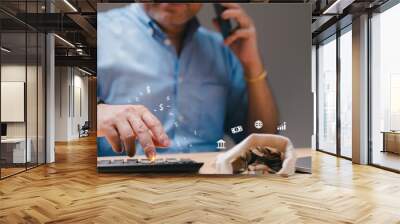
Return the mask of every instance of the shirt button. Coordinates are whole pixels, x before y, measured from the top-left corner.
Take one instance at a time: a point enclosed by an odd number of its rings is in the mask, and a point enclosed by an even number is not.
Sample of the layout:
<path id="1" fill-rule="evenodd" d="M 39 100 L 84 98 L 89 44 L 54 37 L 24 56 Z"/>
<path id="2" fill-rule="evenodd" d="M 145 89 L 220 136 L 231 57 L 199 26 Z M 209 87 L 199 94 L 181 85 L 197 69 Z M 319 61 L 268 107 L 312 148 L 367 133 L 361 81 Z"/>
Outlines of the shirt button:
<path id="1" fill-rule="evenodd" d="M 168 46 L 171 45 L 171 41 L 169 39 L 165 39 L 164 42 L 164 44 Z"/>
<path id="2" fill-rule="evenodd" d="M 149 27 L 151 28 L 148 28 L 148 33 L 151 35 L 153 35 L 154 31 L 153 28 Z"/>

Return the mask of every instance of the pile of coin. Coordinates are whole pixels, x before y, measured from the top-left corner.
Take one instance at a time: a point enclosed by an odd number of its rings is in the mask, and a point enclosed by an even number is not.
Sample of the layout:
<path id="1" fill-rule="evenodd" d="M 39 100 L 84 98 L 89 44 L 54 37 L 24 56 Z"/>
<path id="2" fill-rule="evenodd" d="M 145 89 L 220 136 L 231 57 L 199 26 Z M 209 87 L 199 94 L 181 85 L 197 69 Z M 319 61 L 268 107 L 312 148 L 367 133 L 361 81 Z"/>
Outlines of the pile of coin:
<path id="1" fill-rule="evenodd" d="M 278 150 L 274 148 L 263 146 L 256 146 L 258 147 L 253 147 L 248 150 L 232 163 L 233 168 L 235 173 L 244 174 L 251 174 L 264 175 L 270 173 L 275 173 L 279 171 L 282 167 L 283 158 L 283 154 Z"/>

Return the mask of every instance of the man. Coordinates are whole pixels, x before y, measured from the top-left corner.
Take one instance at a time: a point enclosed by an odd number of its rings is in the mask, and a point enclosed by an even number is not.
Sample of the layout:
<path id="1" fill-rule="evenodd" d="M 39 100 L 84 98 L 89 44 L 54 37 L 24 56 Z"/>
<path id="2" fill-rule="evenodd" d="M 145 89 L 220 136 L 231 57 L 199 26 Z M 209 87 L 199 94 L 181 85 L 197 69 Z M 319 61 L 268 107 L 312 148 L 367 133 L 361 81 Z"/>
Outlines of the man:
<path id="1" fill-rule="evenodd" d="M 98 140 L 99 155 L 111 155 L 111 151 L 120 153 L 126 151 L 127 155 L 132 156 L 136 153 L 135 141 L 139 142 L 144 153 L 150 158 L 155 158 L 157 148 L 167 148 L 157 151 L 170 153 L 214 151 L 216 146 L 216 141 L 231 132 L 231 128 L 241 125 L 245 131 L 231 135 L 237 141 L 243 139 L 245 135 L 254 132 L 275 133 L 277 124 L 277 109 L 266 78 L 267 74 L 264 67 L 258 50 L 255 27 L 253 21 L 237 3 L 222 3 L 227 9 L 222 13 L 222 18 L 236 20 L 239 26 L 233 33 L 224 40 L 221 35 L 201 27 L 195 17 L 202 7 L 202 3 L 152 3 L 150 4 L 132 4 L 126 7 L 112 10 L 98 14 L 98 95 L 100 102 L 98 106 Z M 262 120 L 262 126 L 255 127 L 254 121 Z"/>

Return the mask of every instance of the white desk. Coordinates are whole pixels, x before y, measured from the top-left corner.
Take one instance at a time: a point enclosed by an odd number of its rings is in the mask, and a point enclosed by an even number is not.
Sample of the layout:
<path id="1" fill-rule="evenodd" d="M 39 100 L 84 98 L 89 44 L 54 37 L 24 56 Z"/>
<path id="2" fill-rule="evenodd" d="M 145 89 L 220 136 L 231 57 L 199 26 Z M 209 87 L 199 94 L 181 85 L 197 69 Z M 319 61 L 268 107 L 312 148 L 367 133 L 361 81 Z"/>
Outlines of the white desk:
<path id="1" fill-rule="evenodd" d="M 31 162 L 31 148 L 32 142 L 30 138 L 26 139 L 28 144 L 25 143 L 25 138 L 7 138 L 5 139 L 1 139 L 2 151 L 11 150 L 12 150 L 12 163 L 20 163 Z M 25 152 L 25 145 L 27 145 L 26 150 Z"/>

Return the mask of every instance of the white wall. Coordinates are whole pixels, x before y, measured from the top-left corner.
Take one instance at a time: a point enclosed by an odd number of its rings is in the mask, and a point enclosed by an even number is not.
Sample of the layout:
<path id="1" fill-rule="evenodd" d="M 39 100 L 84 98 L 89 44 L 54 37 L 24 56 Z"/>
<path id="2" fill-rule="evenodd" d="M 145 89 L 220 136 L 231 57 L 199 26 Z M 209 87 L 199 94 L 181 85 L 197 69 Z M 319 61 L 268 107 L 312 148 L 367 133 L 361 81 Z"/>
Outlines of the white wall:
<path id="1" fill-rule="evenodd" d="M 69 67 L 56 67 L 56 80 L 55 87 L 56 85 L 55 98 L 55 124 L 56 128 L 55 137 L 55 141 L 70 141 L 79 137 L 78 128 L 78 124 L 83 125 L 88 119 L 88 78 L 81 72 L 75 68 Z"/>
<path id="2" fill-rule="evenodd" d="M 83 125 L 85 121 L 88 121 L 88 79 L 85 75 L 85 77 L 81 76 L 82 73 L 78 73 L 78 75 L 76 75 L 76 69 L 75 71 L 73 87 L 74 85 L 74 93 L 73 91 L 74 96 L 72 96 L 74 100 L 73 105 L 74 103 L 74 108 L 72 108 L 72 113 L 71 128 L 72 126 L 71 134 L 73 138 L 77 138 L 79 136 L 78 129 L 78 124 Z"/>
<path id="3" fill-rule="evenodd" d="M 26 82 L 25 78 L 27 70 L 28 76 L 29 86 L 36 86 L 36 80 L 32 80 L 31 75 L 32 74 L 36 75 L 36 66 L 29 66 L 25 67 L 25 65 L 11 64 L 6 65 L 1 65 L 1 81 L 8 82 L 6 81 L 15 82 L 13 81 L 22 82 Z M 27 102 L 29 109 L 27 115 L 28 122 L 30 122 L 28 125 L 28 138 L 30 132 L 31 134 L 30 127 L 36 130 L 36 124 L 37 117 L 36 113 L 32 113 L 31 111 L 36 111 L 37 104 L 36 103 L 37 99 L 36 98 L 36 88 L 27 88 Z M 25 137 L 25 122 L 7 122 L 7 137 Z M 1 110 L 5 110 L 8 108 L 1 108 Z M 35 124 L 31 124 L 33 121 Z"/>
<path id="4" fill-rule="evenodd" d="M 252 18 L 255 24 L 257 31 L 258 46 L 263 59 L 263 62 L 268 72 L 268 82 L 271 88 L 278 107 L 280 123 L 287 122 L 287 129 L 279 133 L 290 138 L 296 147 L 306 147 L 308 148 L 312 146 L 313 125 L 313 104 L 311 60 L 311 26 L 310 22 L 312 14 L 310 4 L 277 4 L 241 4 L 246 11 Z M 198 16 L 201 24 L 209 29 L 215 29 L 212 23 L 212 18 L 216 15 L 211 4 L 204 4 Z"/>
<path id="5" fill-rule="evenodd" d="M 68 140 L 68 122 L 69 112 L 68 110 L 69 106 L 68 102 L 69 98 L 68 94 L 68 90 L 70 82 L 70 77 L 66 74 L 68 74 L 68 67 L 56 67 L 55 70 L 55 141 L 64 141 Z"/>

